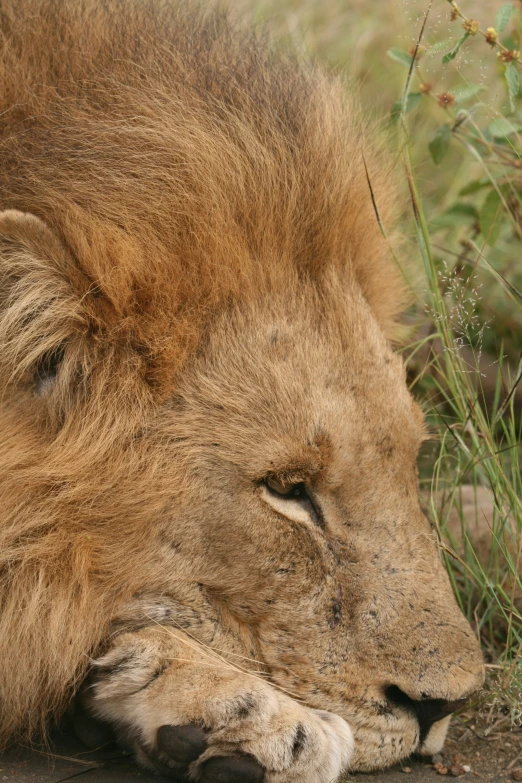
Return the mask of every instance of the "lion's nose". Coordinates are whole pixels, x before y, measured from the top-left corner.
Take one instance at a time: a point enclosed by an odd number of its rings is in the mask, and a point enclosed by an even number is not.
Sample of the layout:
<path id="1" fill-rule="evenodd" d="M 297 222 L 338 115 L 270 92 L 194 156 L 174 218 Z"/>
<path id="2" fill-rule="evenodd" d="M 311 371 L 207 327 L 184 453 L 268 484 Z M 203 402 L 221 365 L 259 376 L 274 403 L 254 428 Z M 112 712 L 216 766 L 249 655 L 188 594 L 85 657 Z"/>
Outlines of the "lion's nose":
<path id="1" fill-rule="evenodd" d="M 391 686 L 386 689 L 386 697 L 393 705 L 403 707 L 414 713 L 418 721 L 420 728 L 419 744 L 421 744 L 427 736 L 432 725 L 456 711 L 466 703 L 466 699 L 451 701 L 440 699 L 430 699 L 416 700 L 412 699 L 397 686 Z"/>

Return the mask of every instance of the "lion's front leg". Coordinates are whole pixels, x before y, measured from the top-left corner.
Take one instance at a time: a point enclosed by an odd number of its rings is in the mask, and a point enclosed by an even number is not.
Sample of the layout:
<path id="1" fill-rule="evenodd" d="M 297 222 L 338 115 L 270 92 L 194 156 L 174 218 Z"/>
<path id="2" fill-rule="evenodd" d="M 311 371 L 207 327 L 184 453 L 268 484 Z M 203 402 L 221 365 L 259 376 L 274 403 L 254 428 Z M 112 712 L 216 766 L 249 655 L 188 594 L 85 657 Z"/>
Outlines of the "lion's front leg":
<path id="1" fill-rule="evenodd" d="M 138 762 L 182 781 L 198 781 L 206 783 L 293 783 L 332 783 L 347 766 L 353 751 L 352 733 L 344 720 L 336 715 L 307 708 L 255 675 L 239 670 L 179 630 L 150 625 L 138 631 L 124 633 L 116 637 L 110 650 L 96 662 L 92 686 L 89 690 L 88 707 L 95 715 L 117 725 L 135 750 Z"/>

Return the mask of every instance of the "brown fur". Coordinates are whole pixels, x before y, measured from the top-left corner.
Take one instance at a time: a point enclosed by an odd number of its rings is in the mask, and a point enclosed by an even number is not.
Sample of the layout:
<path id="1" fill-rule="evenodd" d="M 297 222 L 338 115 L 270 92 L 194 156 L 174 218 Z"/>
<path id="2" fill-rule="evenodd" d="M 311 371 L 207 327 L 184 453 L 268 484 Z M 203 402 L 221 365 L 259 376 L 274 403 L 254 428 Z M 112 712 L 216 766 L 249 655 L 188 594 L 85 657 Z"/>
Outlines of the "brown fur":
<path id="1" fill-rule="evenodd" d="M 269 47 L 260 35 L 237 30 L 220 12 L 201 12 L 175 2 L 1 0 L 0 180 L 3 212 L 0 216 L 0 377 L 2 386 L 0 474 L 0 575 L 1 580 L 0 655 L 1 733 L 3 740 L 42 731 L 51 715 L 59 716 L 87 673 L 90 657 L 107 649 L 110 623 L 121 622 L 133 595 L 163 596 L 178 607 L 177 623 L 205 644 L 261 660 L 268 680 L 299 695 L 311 707 L 334 710 L 356 726 L 356 766 L 369 768 L 402 756 L 415 744 L 413 725 L 404 719 L 405 745 L 378 751 L 381 718 L 372 712 L 390 683 L 413 696 L 455 699 L 477 687 L 482 671 L 472 635 L 457 611 L 433 541 L 416 502 L 415 453 L 422 434 L 421 418 L 406 390 L 400 363 L 387 346 L 401 303 L 401 280 L 379 230 L 366 178 L 365 160 L 382 218 L 389 223 L 394 196 L 387 159 L 367 141 L 373 133 L 347 98 L 342 82 Z M 328 536 L 276 514 L 260 497 L 265 476 L 310 483 L 324 504 Z M 418 630 L 418 612 L 431 612 L 426 631 Z M 144 608 L 131 612 L 137 635 Z M 120 720 L 108 707 L 97 711 Z M 48 367 L 59 363 L 56 381 Z"/>

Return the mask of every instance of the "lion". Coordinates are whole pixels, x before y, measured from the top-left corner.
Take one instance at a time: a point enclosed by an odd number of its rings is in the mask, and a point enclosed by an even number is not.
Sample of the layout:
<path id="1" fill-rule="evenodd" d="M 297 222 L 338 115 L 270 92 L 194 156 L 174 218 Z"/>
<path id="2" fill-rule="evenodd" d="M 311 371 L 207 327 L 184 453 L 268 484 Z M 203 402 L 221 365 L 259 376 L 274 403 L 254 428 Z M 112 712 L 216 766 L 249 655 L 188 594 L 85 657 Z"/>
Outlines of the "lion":
<path id="1" fill-rule="evenodd" d="M 265 31 L 252 31 L 223 12 L 176 0 L 1 0 L 1 155 L 0 274 L 1 490 L 0 729 L 2 744 L 38 737 L 72 705 L 113 728 L 141 764 L 180 780 L 264 783 L 330 783 L 345 771 L 382 768 L 415 752 L 432 753 L 441 749 L 451 713 L 483 684 L 483 662 L 474 634 L 458 608 L 439 555 L 437 539 L 418 502 L 416 456 L 425 433 L 422 412 L 408 391 L 402 361 L 392 348 L 404 303 L 403 280 L 378 224 L 392 225 L 397 200 L 391 159 L 341 79 L 269 42 Z"/>

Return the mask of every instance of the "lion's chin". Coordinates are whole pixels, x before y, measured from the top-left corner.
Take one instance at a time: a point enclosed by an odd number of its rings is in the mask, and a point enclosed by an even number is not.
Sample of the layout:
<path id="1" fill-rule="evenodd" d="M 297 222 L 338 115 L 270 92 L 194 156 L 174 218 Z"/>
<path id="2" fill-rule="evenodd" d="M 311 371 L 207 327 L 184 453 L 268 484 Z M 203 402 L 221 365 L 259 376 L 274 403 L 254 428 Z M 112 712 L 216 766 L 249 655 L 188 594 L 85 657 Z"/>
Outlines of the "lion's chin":
<path id="1" fill-rule="evenodd" d="M 417 751 L 420 755 L 431 756 L 441 751 L 443 747 L 451 720 L 451 715 L 448 716 L 432 725 L 425 740 Z"/>
<path id="2" fill-rule="evenodd" d="M 395 722 L 393 727 L 383 724 L 381 727 L 367 723 L 354 727 L 352 722 L 355 744 L 355 752 L 350 770 L 355 771 L 367 772 L 386 768 L 408 757 L 418 749 L 419 731 L 417 721 L 406 717 Z"/>
<path id="3" fill-rule="evenodd" d="M 432 726 L 426 738 L 419 747 L 419 741 L 418 725 L 415 720 L 405 719 L 392 729 L 383 726 L 382 730 L 373 727 L 359 726 L 354 730 L 355 752 L 350 771 L 368 772 L 389 767 L 414 754 L 429 756 L 439 752 L 443 747 L 451 717 L 450 715 Z"/>

